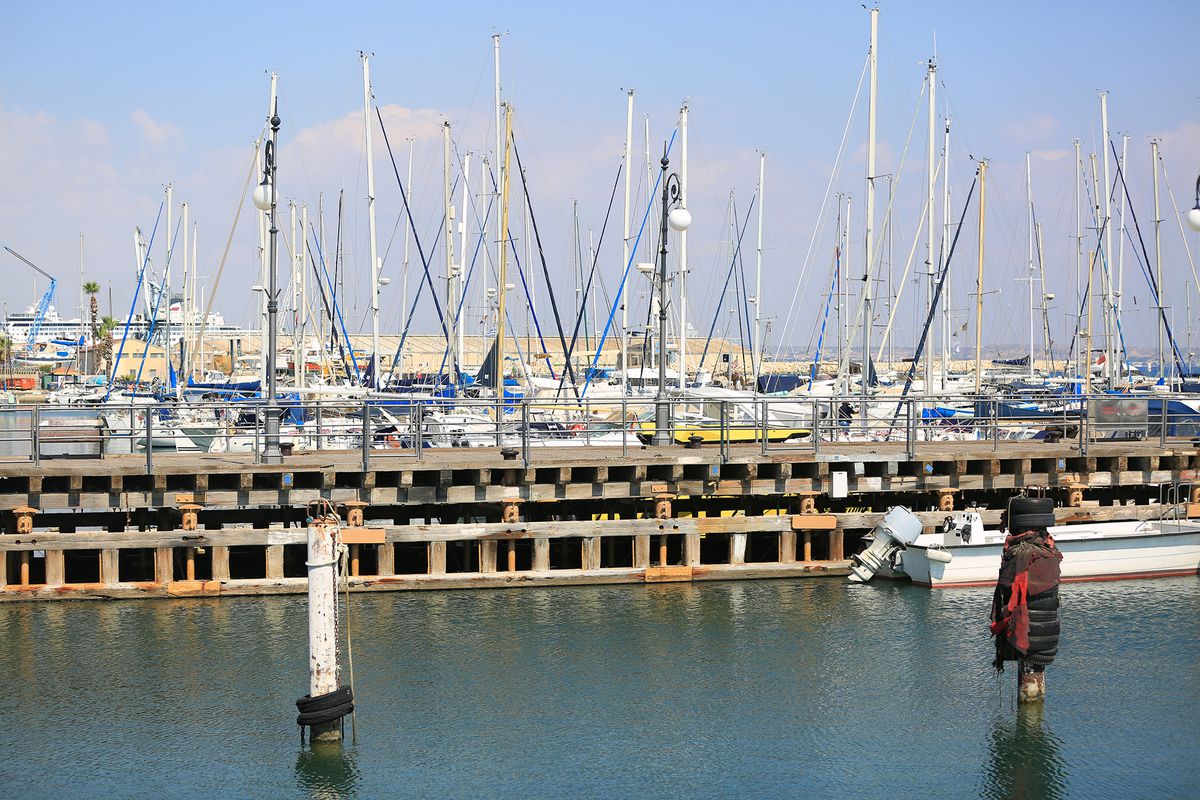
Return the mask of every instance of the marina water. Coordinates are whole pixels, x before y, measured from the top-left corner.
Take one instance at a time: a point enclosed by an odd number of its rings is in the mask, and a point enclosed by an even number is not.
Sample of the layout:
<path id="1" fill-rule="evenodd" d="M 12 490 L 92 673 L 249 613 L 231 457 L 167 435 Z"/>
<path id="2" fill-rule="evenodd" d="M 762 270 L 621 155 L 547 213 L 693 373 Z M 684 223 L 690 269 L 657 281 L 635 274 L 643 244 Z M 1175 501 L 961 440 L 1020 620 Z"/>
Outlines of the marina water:
<path id="1" fill-rule="evenodd" d="M 358 739 L 335 756 L 301 747 L 293 702 L 307 687 L 305 604 L 303 597 L 0 604 L 0 682 L 7 698 L 0 705 L 0 781 L 44 797 L 731 797 L 1195 797 L 1192 768 L 1200 748 L 1200 577 L 1063 586 L 1063 649 L 1050 671 L 1045 709 L 1015 707 L 1013 670 L 994 676 L 986 622 L 991 593 L 986 589 L 931 591 L 900 584 L 847 585 L 839 580 L 786 580 L 677 585 L 372 594 L 350 597 Z"/>

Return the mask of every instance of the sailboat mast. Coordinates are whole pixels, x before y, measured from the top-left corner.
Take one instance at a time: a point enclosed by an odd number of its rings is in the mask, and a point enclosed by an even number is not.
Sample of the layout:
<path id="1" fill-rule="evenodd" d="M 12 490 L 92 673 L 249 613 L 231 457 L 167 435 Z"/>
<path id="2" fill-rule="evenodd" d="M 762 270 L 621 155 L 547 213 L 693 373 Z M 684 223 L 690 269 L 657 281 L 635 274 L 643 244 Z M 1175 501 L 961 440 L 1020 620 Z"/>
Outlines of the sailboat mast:
<path id="1" fill-rule="evenodd" d="M 687 251 L 688 233 L 686 229 L 680 232 L 679 303 L 678 361 L 678 386 L 681 391 L 686 387 L 687 360 L 686 280 L 688 256 Z M 680 110 L 681 147 L 680 180 L 680 206 L 687 209 L 688 171 L 688 124 L 689 110 L 686 101 Z M 666 340 L 664 332 L 664 354 Z"/>
<path id="2" fill-rule="evenodd" d="M 305 338 L 309 311 L 305 262 L 305 252 L 307 239 L 308 221 L 307 204 L 302 204 L 301 208 L 299 248 L 296 252 L 297 264 L 297 270 L 299 275 L 300 303 L 299 334 L 298 338 L 300 349 L 295 358 L 300 359 L 299 378 L 296 385 L 297 389 L 302 386 L 307 372 L 307 346 Z"/>
<path id="3" fill-rule="evenodd" d="M 293 386 L 299 388 L 302 384 L 301 380 L 302 360 L 300 353 L 300 345 L 301 337 L 299 327 L 298 297 L 300 266 L 297 233 L 297 210 L 295 202 L 289 202 L 290 219 L 291 265 L 292 307 L 293 319 Z"/>
<path id="4" fill-rule="evenodd" d="M 1034 377 L 1035 340 L 1034 327 L 1035 318 L 1034 285 L 1034 225 L 1033 204 L 1031 182 L 1031 154 L 1027 150 L 1026 155 L 1027 223 L 1027 257 L 1029 309 L 1029 326 L 1028 377 L 1031 381 Z"/>
<path id="5" fill-rule="evenodd" d="M 182 400 L 184 375 L 186 369 L 186 358 L 189 347 L 190 299 L 189 282 L 191 278 L 190 272 L 188 239 L 189 229 L 189 204 L 185 202 L 182 206 L 182 229 L 183 239 L 182 243 L 183 265 L 181 323 L 181 335 L 179 353 L 179 366 L 176 389 L 176 398 Z"/>
<path id="6" fill-rule="evenodd" d="M 454 330 L 454 252 L 453 239 L 454 209 L 452 203 L 450 175 L 450 124 L 447 120 L 443 125 L 443 190 L 445 227 L 443 232 L 444 244 L 446 284 L 444 310 L 449 361 L 447 374 L 454 383 L 458 383 L 457 345 Z"/>
<path id="7" fill-rule="evenodd" d="M 365 151 L 367 176 L 367 198 L 371 287 L 371 317 L 372 327 L 371 384 L 373 388 L 378 388 L 380 379 L 379 360 L 380 335 L 378 315 L 379 309 L 379 273 L 380 265 L 377 253 L 377 243 L 374 176 L 372 149 L 372 127 L 370 114 L 371 94 L 369 71 L 369 55 L 360 51 L 363 70 Z"/>
<path id="8" fill-rule="evenodd" d="M 861 385 L 864 406 L 862 410 L 864 420 L 866 416 L 865 402 L 868 396 L 870 364 L 872 316 L 871 268 L 874 258 L 874 222 L 876 151 L 878 47 L 878 28 L 879 8 L 871 8 L 870 12 L 869 91 L 866 201 L 865 258 L 863 285 L 863 315 Z"/>
<path id="9" fill-rule="evenodd" d="M 402 297 L 402 306 L 401 311 L 403 324 L 401 329 L 400 348 L 397 355 L 397 362 L 402 376 L 405 368 L 403 346 L 407 338 L 405 335 L 410 325 L 408 295 L 410 252 L 410 225 L 404 225 L 404 240 L 401 287 Z M 407 191 L 412 192 L 412 177 L 414 153 L 414 139 L 408 138 L 409 154 L 407 169 Z"/>
<path id="10" fill-rule="evenodd" d="M 1160 230 L 1161 222 L 1159 187 L 1159 170 L 1158 139 L 1153 139 L 1151 143 L 1152 153 L 1154 215 L 1155 256 L 1156 276 L 1156 302 L 1159 318 L 1156 322 L 1157 334 L 1157 351 L 1160 376 L 1165 362 L 1163 327 L 1162 321 L 1163 307 L 1162 299 L 1163 283 Z M 1190 328 L 1190 311 L 1189 313 L 1189 330 Z"/>
<path id="11" fill-rule="evenodd" d="M 630 259 L 630 215 L 631 193 L 631 160 L 633 128 L 634 90 L 630 89 L 627 93 L 627 106 L 626 137 L 623 157 L 624 161 L 624 205 L 622 223 L 623 236 L 622 261 L 620 267 L 621 283 L 619 291 L 621 311 L 620 357 L 621 361 L 621 391 L 623 396 L 627 393 L 628 349 L 628 304 L 626 280 L 627 269 Z"/>
<path id="12" fill-rule="evenodd" d="M 1124 258 L 1126 234 L 1126 211 L 1127 197 L 1124 190 L 1121 194 L 1117 251 L 1117 267 L 1116 312 L 1119 321 L 1123 313 L 1124 301 Z M 1122 151 L 1118 165 L 1119 173 L 1123 182 L 1128 180 L 1128 174 L 1126 168 L 1127 161 L 1128 135 L 1122 135 Z M 1122 376 L 1126 365 L 1123 361 L 1120 365 Z"/>
<path id="13" fill-rule="evenodd" d="M 760 152 L 760 164 L 758 186 L 758 209 L 755 284 L 754 302 L 755 310 L 754 325 L 752 337 L 752 365 L 755 391 L 758 390 L 762 356 L 763 350 L 761 342 L 762 270 L 763 242 L 763 214 L 765 167 L 765 153 Z"/>
<path id="14" fill-rule="evenodd" d="M 935 181 L 936 171 L 935 150 L 936 128 L 936 61 L 931 57 L 927 63 L 928 105 L 927 130 L 927 176 L 926 194 L 928 213 L 926 228 L 926 257 L 927 291 L 926 319 L 933 313 L 935 283 L 934 250 L 934 236 L 936 222 L 935 201 Z M 924 379 L 925 393 L 929 394 L 932 388 L 932 371 L 933 351 L 932 347 L 925 347 Z"/>
<path id="15" fill-rule="evenodd" d="M 943 222 L 941 243 L 939 249 L 939 273 L 946 269 L 947 244 L 949 240 L 948 228 L 951 223 L 950 210 L 950 191 L 949 180 L 950 170 L 949 155 L 951 123 L 950 118 L 946 116 L 945 121 L 942 160 L 943 182 Z M 952 332 L 951 328 L 952 312 L 951 306 L 950 277 L 947 273 L 943 280 L 942 305 L 942 317 L 943 321 L 941 369 L 942 373 L 941 386 L 945 390 L 950 372 L 950 359 Z"/>
<path id="16" fill-rule="evenodd" d="M 1076 308 L 1080 304 L 1081 298 L 1082 262 L 1082 240 L 1083 236 L 1082 221 L 1082 192 L 1083 170 L 1080 147 L 1081 141 L 1077 138 L 1073 140 L 1075 155 L 1075 175 L 1074 192 L 1075 214 L 1075 282 L 1076 286 L 1075 301 Z"/>
<path id="17" fill-rule="evenodd" d="M 497 331 L 495 373 L 495 397 L 502 401 L 504 388 L 505 314 L 507 287 L 507 246 L 509 215 L 510 171 L 512 118 L 513 110 L 511 104 L 505 104 L 504 145 L 502 166 L 501 205 L 499 278 L 497 288 Z"/>
<path id="18" fill-rule="evenodd" d="M 987 160 L 981 160 L 979 164 L 979 180 L 980 188 L 978 238 L 978 260 L 976 294 L 976 336 L 975 369 L 975 393 L 980 395 L 982 387 L 982 360 L 981 356 L 983 309 L 984 233 L 985 211 L 985 187 Z"/>
<path id="19" fill-rule="evenodd" d="M 461 191 L 459 230 L 460 242 L 458 257 L 459 262 L 456 269 L 457 285 L 454 307 L 455 328 L 457 335 L 457 349 L 456 362 L 458 369 L 462 369 L 465 347 L 465 327 L 463 313 L 465 302 L 465 285 L 466 279 L 469 227 L 471 216 L 470 208 L 469 179 L 472 154 L 468 151 L 464 157 L 462 176 L 463 185 Z"/>
<path id="20" fill-rule="evenodd" d="M 492 35 L 493 43 L 494 79 L 494 118 L 495 134 L 494 161 L 497 172 L 495 186 L 495 194 L 498 220 L 504 203 L 501 197 L 506 176 L 507 166 L 505 155 L 507 143 L 504 133 L 504 121 L 502 117 L 501 58 L 500 32 Z M 507 235 L 507 220 L 504 220 L 497 235 L 495 264 L 498 270 L 505 258 L 505 242 Z M 491 312 L 487 289 L 489 270 L 484 269 L 483 292 L 485 311 L 483 319 L 484 337 L 487 335 L 488 319 Z M 502 278 L 496 289 L 498 298 L 502 298 L 504 291 L 504 282 Z M 496 366 L 497 374 L 501 371 L 502 364 L 498 362 Z M 503 341 L 501 337 L 500 347 L 503 348 Z"/>
<path id="21" fill-rule="evenodd" d="M 1106 344 L 1106 371 L 1110 384 L 1116 377 L 1112 371 L 1116 366 L 1116 331 L 1118 321 L 1115 316 L 1115 287 L 1112 279 L 1113 263 L 1112 229 L 1111 222 L 1111 181 L 1110 172 L 1107 92 L 1101 92 L 1100 96 L 1102 127 L 1103 173 L 1103 219 L 1105 235 L 1105 263 L 1107 276 L 1105 315 L 1109 321 L 1107 325 L 1108 333 Z"/>

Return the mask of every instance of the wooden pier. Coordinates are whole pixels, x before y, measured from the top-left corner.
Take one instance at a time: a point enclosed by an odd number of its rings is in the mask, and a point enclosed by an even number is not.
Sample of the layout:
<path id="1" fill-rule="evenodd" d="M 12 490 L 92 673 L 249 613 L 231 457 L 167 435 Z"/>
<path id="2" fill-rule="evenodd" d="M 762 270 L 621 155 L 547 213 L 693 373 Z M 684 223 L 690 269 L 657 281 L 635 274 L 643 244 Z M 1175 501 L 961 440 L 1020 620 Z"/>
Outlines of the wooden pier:
<path id="1" fill-rule="evenodd" d="M 755 446 L 692 450 L 678 447 L 622 451 L 591 447 L 539 451 L 532 465 L 504 459 L 499 450 L 449 448 L 413 455 L 373 456 L 366 472 L 358 453 L 316 452 L 288 457 L 283 465 L 264 465 L 236 455 L 156 454 L 151 475 L 142 456 L 0 464 L 0 600 L 295 593 L 306 591 L 304 556 L 306 507 L 315 500 L 327 499 L 340 509 L 350 553 L 350 586 L 356 590 L 447 589 L 845 575 L 849 554 L 891 505 L 905 504 L 929 526 L 940 524 L 948 509 L 979 506 L 986 524 L 996 524 L 1006 498 L 1023 489 L 1043 491 L 1057 499 L 1059 522 L 1152 519 L 1171 513 L 1197 515 L 1200 494 L 1190 487 L 1200 466 L 1200 449 L 1191 441 L 1093 443 L 1084 456 L 1068 442 L 919 443 L 909 459 L 902 444 L 845 444 L 763 453 Z"/>

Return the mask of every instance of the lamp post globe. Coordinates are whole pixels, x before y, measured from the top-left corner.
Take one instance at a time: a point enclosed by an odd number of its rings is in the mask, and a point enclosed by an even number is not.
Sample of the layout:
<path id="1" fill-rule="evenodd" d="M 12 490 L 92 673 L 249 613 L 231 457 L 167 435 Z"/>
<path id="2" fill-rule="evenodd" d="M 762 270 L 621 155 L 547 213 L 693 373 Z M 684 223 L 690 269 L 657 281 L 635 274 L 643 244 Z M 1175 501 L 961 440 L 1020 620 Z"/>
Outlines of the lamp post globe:
<path id="1" fill-rule="evenodd" d="M 679 232 L 686 231 L 690 226 L 692 222 L 692 217 L 689 211 L 683 207 L 679 207 L 670 211 L 668 218 L 668 223 L 672 230 Z"/>
<path id="2" fill-rule="evenodd" d="M 1200 232 L 1200 205 L 1189 210 L 1186 216 L 1188 226 L 1194 231 Z"/>

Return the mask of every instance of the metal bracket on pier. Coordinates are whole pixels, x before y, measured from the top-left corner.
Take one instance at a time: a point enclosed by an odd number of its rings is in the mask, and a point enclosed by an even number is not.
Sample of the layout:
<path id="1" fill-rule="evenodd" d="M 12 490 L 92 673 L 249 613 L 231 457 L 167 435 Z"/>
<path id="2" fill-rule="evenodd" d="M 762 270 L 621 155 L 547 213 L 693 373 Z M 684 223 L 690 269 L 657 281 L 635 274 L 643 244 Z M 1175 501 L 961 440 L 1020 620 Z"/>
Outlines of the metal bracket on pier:
<path id="1" fill-rule="evenodd" d="M 340 503 L 345 510 L 346 525 L 349 527 L 362 527 L 364 523 L 364 508 L 368 505 L 365 501 L 351 500 Z"/>
<path id="2" fill-rule="evenodd" d="M 939 511 L 948 512 L 954 510 L 954 494 L 959 490 L 954 488 L 941 488 L 934 490 L 938 496 L 938 505 L 937 507 Z"/>
<path id="3" fill-rule="evenodd" d="M 33 515 L 39 513 L 39 509 L 29 506 L 20 506 L 12 510 L 16 520 L 16 534 L 29 534 L 33 532 Z"/>
<path id="4" fill-rule="evenodd" d="M 1072 483 L 1068 485 L 1068 498 L 1067 503 L 1068 507 L 1079 508 L 1083 506 L 1083 491 L 1089 487 L 1085 484 L 1077 483 Z"/>

